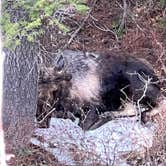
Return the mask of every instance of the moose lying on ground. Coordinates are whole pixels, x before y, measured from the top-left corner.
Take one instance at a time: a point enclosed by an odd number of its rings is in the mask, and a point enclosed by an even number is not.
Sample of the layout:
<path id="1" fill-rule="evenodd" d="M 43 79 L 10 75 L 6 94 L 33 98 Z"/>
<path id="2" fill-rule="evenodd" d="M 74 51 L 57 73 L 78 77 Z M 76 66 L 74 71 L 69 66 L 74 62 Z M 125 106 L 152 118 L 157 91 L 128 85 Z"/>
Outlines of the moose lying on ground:
<path id="1" fill-rule="evenodd" d="M 97 53 L 96 54 L 92 53 L 77 51 L 65 50 L 59 57 L 57 61 L 50 68 L 41 64 L 38 85 L 38 108 L 36 116 L 39 123 L 48 122 L 50 117 L 54 116 L 58 118 L 69 118 L 73 120 L 79 119 L 79 125 L 86 130 L 95 128 L 112 119 L 118 113 L 121 115 L 127 115 L 123 110 L 127 103 L 133 104 L 137 111 L 136 113 L 141 119 L 142 111 L 149 111 L 156 105 L 157 99 L 160 95 L 159 81 L 150 64 L 145 59 L 141 59 L 128 55 L 119 52 Z"/>

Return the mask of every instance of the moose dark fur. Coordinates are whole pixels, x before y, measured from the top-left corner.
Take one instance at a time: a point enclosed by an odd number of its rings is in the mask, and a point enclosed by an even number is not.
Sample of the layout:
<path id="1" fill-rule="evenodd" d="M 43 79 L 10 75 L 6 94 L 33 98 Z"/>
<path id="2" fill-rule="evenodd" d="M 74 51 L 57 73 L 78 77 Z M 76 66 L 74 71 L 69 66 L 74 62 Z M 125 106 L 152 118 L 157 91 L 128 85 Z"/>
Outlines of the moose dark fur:
<path id="1" fill-rule="evenodd" d="M 120 109 L 124 102 L 128 101 L 133 102 L 136 106 L 138 101 L 142 107 L 150 109 L 156 105 L 156 100 L 160 93 L 160 89 L 157 83 L 158 79 L 155 74 L 151 66 L 147 61 L 124 54 L 119 52 L 99 54 L 89 53 L 78 51 L 65 50 L 53 67 L 45 68 L 44 71 L 41 67 L 41 72 L 39 80 L 39 99 L 37 116 L 40 121 L 42 119 L 38 117 L 45 112 L 45 116 L 50 110 L 54 110 L 54 116 L 74 119 L 79 117 L 79 125 L 86 130 L 88 129 L 99 119 L 99 115 L 106 112 L 116 111 Z"/>

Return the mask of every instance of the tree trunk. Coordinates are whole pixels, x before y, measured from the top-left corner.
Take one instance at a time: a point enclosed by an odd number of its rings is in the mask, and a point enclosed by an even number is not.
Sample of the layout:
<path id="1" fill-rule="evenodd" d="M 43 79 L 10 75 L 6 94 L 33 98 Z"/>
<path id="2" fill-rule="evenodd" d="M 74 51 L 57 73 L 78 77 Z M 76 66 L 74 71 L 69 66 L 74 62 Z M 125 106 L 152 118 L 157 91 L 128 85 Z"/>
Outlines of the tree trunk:
<path id="1" fill-rule="evenodd" d="M 4 50 L 5 54 L 4 71 L 3 96 L 3 123 L 7 140 L 9 140 L 11 144 L 17 147 L 23 147 L 28 141 L 34 128 L 35 116 L 37 105 L 37 78 L 38 74 L 37 69 L 37 61 L 38 47 L 35 45 L 33 45 L 25 40 L 22 40 L 22 44 L 16 48 L 14 52 L 8 50 Z"/>

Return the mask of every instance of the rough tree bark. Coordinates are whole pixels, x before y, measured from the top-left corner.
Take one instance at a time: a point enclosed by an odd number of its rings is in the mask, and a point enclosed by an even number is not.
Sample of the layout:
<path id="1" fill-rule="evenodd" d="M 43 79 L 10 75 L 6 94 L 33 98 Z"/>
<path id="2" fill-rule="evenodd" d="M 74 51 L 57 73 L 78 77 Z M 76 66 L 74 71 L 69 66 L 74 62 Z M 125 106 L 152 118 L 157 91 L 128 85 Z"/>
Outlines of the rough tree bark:
<path id="1" fill-rule="evenodd" d="M 34 128 L 35 115 L 37 104 L 37 56 L 38 50 L 37 46 L 33 45 L 25 40 L 22 40 L 22 44 L 16 48 L 14 52 L 8 50 L 4 50 L 6 55 L 4 65 L 4 71 L 3 104 L 3 124 L 6 132 L 6 136 L 7 140 L 11 141 L 12 146 L 16 147 L 24 146 L 28 141 Z"/>

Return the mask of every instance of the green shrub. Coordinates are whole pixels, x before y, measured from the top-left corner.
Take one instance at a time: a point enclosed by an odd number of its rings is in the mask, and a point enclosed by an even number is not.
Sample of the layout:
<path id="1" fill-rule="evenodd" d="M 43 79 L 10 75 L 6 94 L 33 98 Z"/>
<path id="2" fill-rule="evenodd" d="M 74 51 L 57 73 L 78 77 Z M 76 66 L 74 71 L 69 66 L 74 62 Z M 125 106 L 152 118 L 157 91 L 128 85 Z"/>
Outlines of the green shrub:
<path id="1" fill-rule="evenodd" d="M 64 32 L 68 32 L 69 28 L 65 26 L 65 25 L 61 23 L 54 17 L 52 17 L 53 13 L 57 10 L 66 6 L 67 5 L 71 5 L 75 8 L 77 12 L 81 13 L 81 14 L 86 12 L 86 11 L 90 9 L 84 4 L 83 4 L 81 0 L 61 0 L 57 1 L 53 0 L 36 0 L 38 1 L 30 0 L 19 0 L 14 2 L 8 1 L 3 1 L 2 4 L 2 11 L 3 9 L 1 21 L 2 30 L 4 37 L 4 47 L 11 48 L 15 48 L 16 46 L 20 44 L 22 37 L 26 37 L 29 42 L 32 42 L 36 41 L 37 37 L 45 33 L 43 26 L 43 20 L 47 18 L 48 21 L 48 25 L 56 25 L 60 30 Z M 17 22 L 13 22 L 12 23 L 10 10 L 7 10 L 7 6 L 11 6 L 9 7 L 13 10 L 24 12 L 26 16 L 27 15 L 26 19 L 20 18 L 19 18 Z"/>

